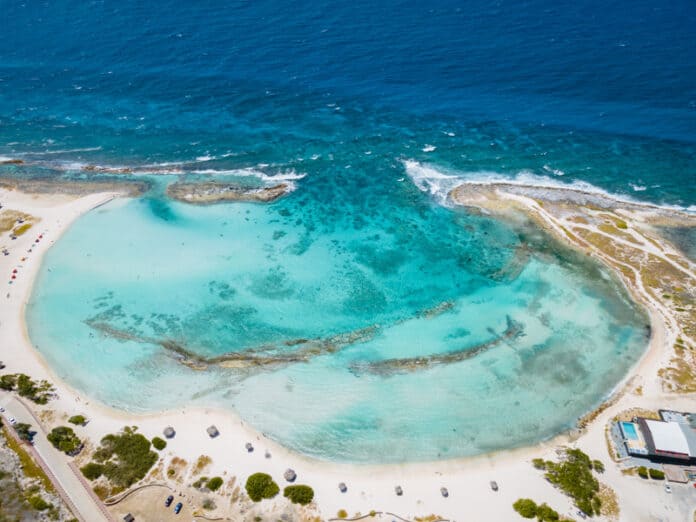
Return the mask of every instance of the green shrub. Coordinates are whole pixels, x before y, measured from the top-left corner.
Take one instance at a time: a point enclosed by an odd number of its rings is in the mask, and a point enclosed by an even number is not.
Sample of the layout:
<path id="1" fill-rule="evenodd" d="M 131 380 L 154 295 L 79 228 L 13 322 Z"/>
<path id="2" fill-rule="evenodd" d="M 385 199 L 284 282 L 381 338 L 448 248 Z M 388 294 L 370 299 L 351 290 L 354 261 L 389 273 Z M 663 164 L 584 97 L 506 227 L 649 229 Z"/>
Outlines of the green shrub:
<path id="1" fill-rule="evenodd" d="M 536 517 L 537 513 L 537 507 L 536 503 L 532 500 L 527 498 L 519 498 L 513 505 L 514 510 L 518 512 L 523 518 L 531 519 Z"/>
<path id="2" fill-rule="evenodd" d="M 543 503 L 537 507 L 536 514 L 537 519 L 541 522 L 555 522 L 559 520 L 559 514 L 545 503 Z"/>
<path id="3" fill-rule="evenodd" d="M 664 472 L 656 469 L 650 468 L 649 471 L 649 475 L 651 479 L 660 480 L 664 480 L 665 476 Z"/>
<path id="4" fill-rule="evenodd" d="M 599 483 L 592 474 L 592 462 L 589 457 L 579 449 L 566 449 L 564 459 L 558 463 L 547 461 L 546 466 L 546 472 L 545 477 L 552 483 L 573 499 L 577 507 L 589 515 L 599 514 L 600 501 L 597 495 L 599 490 Z"/>
<path id="5" fill-rule="evenodd" d="M 638 474 L 641 478 L 646 479 L 648 478 L 648 472 L 646 467 L 644 466 L 640 466 L 637 470 Z"/>
<path id="6" fill-rule="evenodd" d="M 126 427 L 118 434 L 110 434 L 102 438 L 100 446 L 92 456 L 95 461 L 103 465 L 103 475 L 115 486 L 125 488 L 144 478 L 150 469 L 157 461 L 159 457 L 151 448 L 151 442 L 141 434 L 136 433 L 136 428 Z"/>
<path id="7" fill-rule="evenodd" d="M 313 500 L 314 496 L 314 492 L 312 488 L 306 485 L 291 485 L 284 488 L 284 496 L 289 499 L 293 503 L 303 505 L 309 504 Z"/>
<path id="8" fill-rule="evenodd" d="M 160 451 L 164 449 L 167 445 L 166 441 L 159 437 L 154 437 L 152 440 L 152 444 L 155 448 L 156 449 Z"/>
<path id="9" fill-rule="evenodd" d="M 53 507 L 50 503 L 46 502 L 40 495 L 35 495 L 28 498 L 27 501 L 34 510 L 40 511 L 44 511 L 49 509 Z"/>
<path id="10" fill-rule="evenodd" d="M 14 391 L 16 384 L 16 375 L 12 374 L 5 374 L 0 377 L 0 389 L 7 391 Z"/>
<path id="11" fill-rule="evenodd" d="M 85 477 L 89 480 L 95 480 L 102 476 L 103 472 L 103 467 L 101 464 L 90 462 L 81 468 L 80 467 L 81 471 Z"/>
<path id="12" fill-rule="evenodd" d="M 255 473 L 248 478 L 245 486 L 247 493 L 252 501 L 258 502 L 264 499 L 274 498 L 279 492 L 279 486 L 275 483 L 270 475 L 263 473 Z"/>
<path id="13" fill-rule="evenodd" d="M 34 433 L 31 429 L 31 425 L 26 423 L 18 423 L 13 426 L 15 431 L 20 439 L 24 441 L 31 442 L 33 439 Z"/>
<path id="14" fill-rule="evenodd" d="M 16 391 L 20 396 L 25 397 L 38 404 L 46 404 L 50 398 L 54 390 L 51 384 L 44 380 L 37 382 L 33 381 L 30 377 L 24 374 L 7 374 L 0 377 L 0 388 L 9 391 Z"/>
<path id="15" fill-rule="evenodd" d="M 593 470 L 599 473 L 603 473 L 605 470 L 604 466 L 602 462 L 598 460 L 593 460 L 592 462 L 592 466 Z"/>
<path id="16" fill-rule="evenodd" d="M 546 464 L 544 460 L 544 459 L 539 458 L 535 458 L 532 462 L 534 468 L 538 469 L 543 470 L 546 468 Z"/>
<path id="17" fill-rule="evenodd" d="M 82 443 L 71 428 L 67 427 L 55 427 L 47 436 L 48 439 L 55 448 L 67 454 L 72 454 L 80 449 Z"/>
<path id="18" fill-rule="evenodd" d="M 348 514 L 346 510 L 344 509 L 340 509 L 337 513 L 337 518 L 342 519 L 344 519 L 348 517 Z"/>
<path id="19" fill-rule="evenodd" d="M 213 491 L 217 491 L 223 484 L 223 479 L 220 477 L 214 477 L 207 481 L 206 487 L 210 490 Z"/>
<path id="20" fill-rule="evenodd" d="M 67 422 L 74 424 L 75 425 L 85 425 L 87 421 L 87 419 L 82 415 L 77 415 L 70 417 Z"/>

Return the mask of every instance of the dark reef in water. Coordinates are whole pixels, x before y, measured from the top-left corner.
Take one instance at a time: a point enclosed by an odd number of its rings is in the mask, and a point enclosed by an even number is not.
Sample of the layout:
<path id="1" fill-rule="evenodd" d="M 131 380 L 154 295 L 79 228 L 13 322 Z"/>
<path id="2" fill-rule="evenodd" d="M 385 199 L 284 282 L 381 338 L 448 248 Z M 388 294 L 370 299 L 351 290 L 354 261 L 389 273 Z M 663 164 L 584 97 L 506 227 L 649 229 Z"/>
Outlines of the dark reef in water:
<path id="1" fill-rule="evenodd" d="M 210 182 L 179 182 L 169 185 L 166 190 L 166 194 L 171 198 L 185 203 L 204 204 L 231 201 L 262 202 L 271 202 L 289 193 L 291 189 L 290 185 L 283 183 L 272 186 L 251 189 L 228 183 L 208 181 Z"/>
<path id="2" fill-rule="evenodd" d="M 389 375 L 395 373 L 422 370 L 435 365 L 457 363 L 475 357 L 496 346 L 506 341 L 515 339 L 524 335 L 522 324 L 513 320 L 508 315 L 506 328 L 503 333 L 486 342 L 446 353 L 408 358 L 397 358 L 368 363 L 357 363 L 352 366 L 355 372 L 368 372 L 383 375 Z M 489 328 L 490 332 L 495 335 L 494 331 Z"/>
<path id="3" fill-rule="evenodd" d="M 164 331 L 159 332 L 161 337 L 148 336 L 133 329 L 118 328 L 109 324 L 107 318 L 125 317 L 119 306 L 115 306 L 84 322 L 104 335 L 117 340 L 151 344 L 159 346 L 180 363 L 197 370 L 204 370 L 211 366 L 244 369 L 282 366 L 298 363 L 306 363 L 316 357 L 335 353 L 349 346 L 370 341 L 383 329 L 379 324 L 323 338 L 308 339 L 304 338 L 289 339 L 277 344 L 266 344 L 213 356 L 201 355 L 179 341 L 166 337 Z M 488 328 L 494 338 L 486 342 L 443 354 L 436 354 L 413 358 L 391 359 L 374 362 L 355 363 L 352 368 L 355 372 L 368 372 L 385 375 L 397 372 L 421 370 L 437 364 L 448 364 L 458 362 L 472 358 L 503 342 L 523 336 L 523 325 L 507 316 L 507 327 L 502 334 L 497 334 L 492 328 Z M 415 313 L 416 318 L 430 319 L 453 310 L 454 302 L 446 301 L 431 308 Z M 294 348 L 291 352 L 286 348 Z"/>

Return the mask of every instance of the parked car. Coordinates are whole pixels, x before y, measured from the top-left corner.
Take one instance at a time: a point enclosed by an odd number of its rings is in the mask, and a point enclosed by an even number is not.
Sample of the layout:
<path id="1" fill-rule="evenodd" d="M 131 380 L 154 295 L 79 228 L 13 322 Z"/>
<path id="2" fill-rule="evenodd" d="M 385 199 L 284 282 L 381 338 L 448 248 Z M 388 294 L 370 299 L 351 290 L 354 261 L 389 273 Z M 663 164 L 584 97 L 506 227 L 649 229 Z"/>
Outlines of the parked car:
<path id="1" fill-rule="evenodd" d="M 10 417 L 8 420 L 8 422 L 12 425 L 16 424 L 17 422 L 15 418 L 14 417 Z"/>
<path id="2" fill-rule="evenodd" d="M 173 495 L 169 495 L 166 499 L 164 504 L 166 508 L 167 507 L 170 507 L 174 499 L 174 497 Z"/>
<path id="3" fill-rule="evenodd" d="M 665 490 L 667 493 L 671 493 L 672 491 L 671 485 L 667 484 L 666 486 L 665 484 Z"/>
<path id="4" fill-rule="evenodd" d="M 583 519 L 586 519 L 587 517 L 587 516 L 583 511 L 579 511 L 578 510 L 577 515 Z"/>
<path id="5" fill-rule="evenodd" d="M 177 514 L 179 514 L 183 507 L 183 505 L 180 501 L 179 503 L 177 503 L 174 509 L 174 513 Z"/>
<path id="6" fill-rule="evenodd" d="M 490 484 L 491 489 L 494 491 L 498 491 L 499 488 L 497 482 L 495 481 L 491 481 Z"/>
<path id="7" fill-rule="evenodd" d="M 0 413 L 4 413 L 5 412 L 5 408 L 0 406 Z"/>

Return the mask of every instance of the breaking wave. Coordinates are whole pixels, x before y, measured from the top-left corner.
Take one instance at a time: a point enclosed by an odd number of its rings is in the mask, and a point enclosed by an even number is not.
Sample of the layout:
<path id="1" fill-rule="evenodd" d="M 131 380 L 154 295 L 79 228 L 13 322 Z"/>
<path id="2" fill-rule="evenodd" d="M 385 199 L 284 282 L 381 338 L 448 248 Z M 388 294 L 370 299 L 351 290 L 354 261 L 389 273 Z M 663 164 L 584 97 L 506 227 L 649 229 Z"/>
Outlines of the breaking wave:
<path id="1" fill-rule="evenodd" d="M 428 194 L 441 205 L 451 207 L 452 203 L 449 198 L 449 193 L 456 187 L 464 184 L 485 185 L 505 184 L 541 190 L 547 189 L 560 190 L 565 190 L 571 193 L 580 193 L 635 205 L 691 213 L 696 213 L 696 205 L 684 206 L 655 203 L 637 200 L 626 195 L 613 193 L 605 190 L 585 181 L 577 180 L 567 183 L 549 177 L 536 174 L 530 171 L 521 171 L 515 174 L 509 175 L 491 171 L 482 171 L 464 172 L 452 171 L 411 160 L 403 160 L 403 165 L 408 176 L 418 189 Z"/>

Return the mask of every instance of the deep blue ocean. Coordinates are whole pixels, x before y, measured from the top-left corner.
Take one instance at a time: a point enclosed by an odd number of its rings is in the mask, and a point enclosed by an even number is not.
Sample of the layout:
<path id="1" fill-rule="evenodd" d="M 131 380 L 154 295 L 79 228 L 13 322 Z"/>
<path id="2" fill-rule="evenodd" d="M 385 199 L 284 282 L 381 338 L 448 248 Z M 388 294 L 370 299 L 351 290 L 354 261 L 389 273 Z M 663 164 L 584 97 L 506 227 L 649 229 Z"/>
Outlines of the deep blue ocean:
<path id="1" fill-rule="evenodd" d="M 123 164 L 179 161 L 232 152 L 234 166 L 275 165 L 307 171 L 303 164 L 315 153 L 334 158 L 315 167 L 325 172 L 356 163 L 355 154 L 371 150 L 370 165 L 374 171 L 390 170 L 398 158 L 436 161 L 464 171 L 493 171 L 508 174 L 526 169 L 544 176 L 563 171 L 565 182 L 581 179 L 611 191 L 654 201 L 686 206 L 696 203 L 696 5 L 692 2 L 617 1 L 605 2 L 496 1 L 370 2 L 357 1 L 336 3 L 306 2 L 2 2 L 4 25 L 0 46 L 0 155 L 100 147 L 95 151 L 58 155 L 54 159 Z M 421 152 L 424 145 L 437 146 L 434 155 Z"/>
<path id="2" fill-rule="evenodd" d="M 608 271 L 565 250 L 537 231 L 443 206 L 442 175 L 571 185 L 632 199 L 694 210 L 696 203 L 696 7 L 693 2 L 567 2 L 533 1 L 409 2 L 356 0 L 350 3 L 284 2 L 1 2 L 4 24 L 0 45 L 0 157 L 25 160 L 23 165 L 0 165 L 0 176 L 142 178 L 152 182 L 152 191 L 140 199 L 117 201 L 84 217 L 49 251 L 27 312 L 32 340 L 60 377 L 104 403 L 130 410 L 154 410 L 185 402 L 229 407 L 266 434 L 301 452 L 326 459 L 368 462 L 451 458 L 528 444 L 558 433 L 603 399 L 637 361 L 646 345 L 646 319 Z M 167 200 L 162 187 L 179 179 L 221 179 L 260 184 L 291 181 L 295 191 L 270 205 L 236 204 L 197 207 Z M 206 357 L 241 351 L 279 355 L 302 349 L 298 339 L 338 348 L 303 363 L 255 370 L 211 367 L 205 371 L 192 371 L 161 347 L 170 340 Z M 471 350 L 490 347 L 472 359 L 395 374 L 373 372 L 381 361 Z M 86 165 L 133 169 L 135 174 L 115 175 L 83 170 Z M 693 253 L 693 234 L 678 233 L 685 249 Z M 509 324 L 520 325 L 521 336 L 504 337 Z"/>

